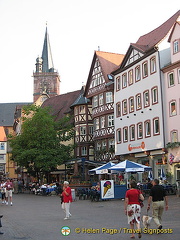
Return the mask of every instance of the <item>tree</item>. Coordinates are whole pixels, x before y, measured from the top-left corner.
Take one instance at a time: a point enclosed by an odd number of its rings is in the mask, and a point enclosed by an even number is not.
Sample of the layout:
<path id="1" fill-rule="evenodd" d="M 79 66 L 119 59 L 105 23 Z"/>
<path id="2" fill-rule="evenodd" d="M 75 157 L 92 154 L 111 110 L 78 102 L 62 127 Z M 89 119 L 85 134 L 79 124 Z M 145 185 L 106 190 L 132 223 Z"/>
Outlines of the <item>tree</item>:
<path id="1" fill-rule="evenodd" d="M 46 174 L 54 170 L 66 160 L 70 159 L 72 157 L 72 153 L 73 145 L 64 144 L 73 137 L 74 133 L 73 127 L 71 123 L 71 119 L 68 115 L 58 121 L 54 121 L 54 117 L 50 113 L 50 108 L 43 108 L 33 105 L 29 106 L 24 106 L 23 111 L 24 116 L 22 118 L 23 122 L 22 127 L 22 134 L 15 136 L 10 136 L 9 138 L 10 144 L 12 148 L 12 158 L 20 167 L 25 167 L 30 174 L 35 176 L 39 178 L 41 174 Z"/>

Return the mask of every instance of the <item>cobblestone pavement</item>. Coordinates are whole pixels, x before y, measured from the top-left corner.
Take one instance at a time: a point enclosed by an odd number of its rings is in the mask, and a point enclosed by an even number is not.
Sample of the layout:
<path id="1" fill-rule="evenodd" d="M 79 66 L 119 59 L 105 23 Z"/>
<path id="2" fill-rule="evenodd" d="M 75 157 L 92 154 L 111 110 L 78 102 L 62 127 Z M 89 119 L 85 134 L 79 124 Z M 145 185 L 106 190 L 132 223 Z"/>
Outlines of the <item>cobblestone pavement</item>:
<path id="1" fill-rule="evenodd" d="M 127 223 L 127 218 L 124 214 L 124 200 L 114 200 L 108 201 L 92 202 L 89 200 L 78 200 L 72 203 L 71 208 L 72 217 L 68 220 L 64 220 L 64 214 L 61 208 L 59 196 L 37 196 L 25 193 L 26 194 L 13 194 L 13 206 L 0 205 L 0 215 L 3 214 L 2 223 L 3 227 L 0 230 L 5 233 L 0 236 L 0 240 L 12 240 L 17 239 L 32 240 L 52 240 L 67 239 L 74 240 L 89 239 L 102 240 L 130 239 L 130 234 L 126 232 L 130 229 Z M 142 225 L 142 239 L 154 240 L 158 239 L 159 240 L 179 240 L 180 232 L 180 210 L 179 212 L 180 204 L 180 199 L 175 196 L 169 196 L 169 210 L 164 212 L 162 226 L 163 224 L 163 233 L 158 234 L 149 232 L 151 234 L 145 233 Z M 61 229 L 64 225 L 68 227 L 72 230 L 68 236 L 63 236 L 61 233 Z M 146 213 L 147 200 L 146 198 L 144 207 L 142 210 L 142 215 Z M 150 231 L 155 230 L 156 228 L 153 221 L 152 222 Z M 165 233 L 169 231 L 173 233 Z M 136 233 L 136 240 L 138 237 Z"/>

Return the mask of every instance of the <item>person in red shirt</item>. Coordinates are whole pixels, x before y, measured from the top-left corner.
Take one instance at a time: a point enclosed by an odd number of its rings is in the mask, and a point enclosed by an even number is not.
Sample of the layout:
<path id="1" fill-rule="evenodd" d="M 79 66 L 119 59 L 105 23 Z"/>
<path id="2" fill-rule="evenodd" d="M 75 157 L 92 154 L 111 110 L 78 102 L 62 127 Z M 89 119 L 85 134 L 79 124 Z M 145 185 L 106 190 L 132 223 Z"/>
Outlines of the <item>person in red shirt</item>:
<path id="1" fill-rule="evenodd" d="M 140 220 L 141 209 L 139 199 L 144 200 L 144 198 L 140 190 L 136 189 L 137 185 L 138 184 L 134 181 L 131 181 L 130 184 L 130 188 L 131 189 L 127 190 L 125 197 L 125 214 L 127 215 L 128 219 L 128 224 L 130 224 L 130 227 L 132 230 L 131 238 L 135 238 L 134 231 L 134 225 L 135 223 L 138 230 L 138 237 L 141 238 Z"/>
<path id="2" fill-rule="evenodd" d="M 10 199 L 11 207 L 13 205 L 12 201 L 12 197 L 13 183 L 9 181 L 11 180 L 9 179 L 8 178 L 5 184 L 6 192 L 6 205 L 8 205 L 8 196 Z"/>
<path id="3" fill-rule="evenodd" d="M 62 208 L 65 212 L 66 215 L 64 219 L 65 220 L 69 219 L 69 217 L 73 216 L 70 213 L 70 204 L 72 201 L 72 197 L 71 188 L 69 186 L 69 182 L 65 181 L 64 182 L 62 196 L 63 201 L 62 204 Z"/>

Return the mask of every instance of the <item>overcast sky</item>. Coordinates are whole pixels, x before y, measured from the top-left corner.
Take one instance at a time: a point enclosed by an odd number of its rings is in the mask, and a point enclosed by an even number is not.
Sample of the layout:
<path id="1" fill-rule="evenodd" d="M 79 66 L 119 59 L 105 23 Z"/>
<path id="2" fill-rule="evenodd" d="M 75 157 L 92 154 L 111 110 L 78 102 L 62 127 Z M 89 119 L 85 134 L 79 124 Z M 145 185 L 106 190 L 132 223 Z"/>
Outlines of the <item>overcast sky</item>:
<path id="1" fill-rule="evenodd" d="M 160 0 L 143 1 L 141 0 L 128 0 L 124 1 L 120 0 L 0 0 L 0 99 L 0 103 L 7 102 L 29 102 L 33 101 L 33 80 L 32 75 L 35 68 L 36 58 L 42 54 L 46 23 L 47 22 L 54 65 L 61 77 L 60 94 L 81 89 L 82 83 L 86 83 L 94 52 L 100 46 L 101 51 L 111 52 L 125 54 L 130 44 L 136 42 L 140 36 L 145 34 L 159 26 L 179 10 L 179 0 L 168 1 Z"/>

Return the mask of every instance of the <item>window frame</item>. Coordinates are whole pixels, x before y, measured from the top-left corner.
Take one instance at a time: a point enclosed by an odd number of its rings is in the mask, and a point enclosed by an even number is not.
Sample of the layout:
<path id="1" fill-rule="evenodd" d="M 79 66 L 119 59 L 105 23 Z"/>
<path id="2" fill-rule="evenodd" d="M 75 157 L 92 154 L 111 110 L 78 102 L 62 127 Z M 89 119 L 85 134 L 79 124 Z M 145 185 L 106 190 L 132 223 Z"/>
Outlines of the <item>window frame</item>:
<path id="1" fill-rule="evenodd" d="M 129 97 L 129 113 L 135 112 L 134 111 L 134 107 L 135 109 L 134 104 L 134 96 L 130 96 L 132 97 Z M 133 100 L 133 108 L 132 110 L 131 100 Z"/>
<path id="2" fill-rule="evenodd" d="M 150 99 L 149 90 L 150 89 L 146 90 L 143 92 L 143 96 L 144 108 L 146 108 L 150 106 Z M 146 105 L 146 98 L 145 94 L 148 93 L 148 100 Z"/>
<path id="3" fill-rule="evenodd" d="M 117 118 L 121 116 L 121 104 L 122 103 L 118 102 L 116 104 L 116 116 Z"/>
<path id="4" fill-rule="evenodd" d="M 108 127 L 113 127 L 114 125 L 114 116 L 115 115 L 111 114 L 107 116 L 108 122 Z"/>
<path id="5" fill-rule="evenodd" d="M 152 74 L 156 73 L 157 69 L 156 64 L 156 58 L 154 55 L 152 58 L 151 56 L 150 63 L 150 74 Z"/>
<path id="6" fill-rule="evenodd" d="M 137 139 L 142 139 L 143 137 L 143 123 L 142 122 L 138 122 L 137 125 Z M 140 130 L 139 126 L 141 126 L 141 130 L 142 132 L 140 137 Z"/>
<path id="7" fill-rule="evenodd" d="M 141 70 L 140 65 L 139 65 L 135 67 L 135 82 L 137 82 L 141 80 Z M 138 73 L 137 75 L 137 71 L 138 69 Z"/>
<path id="8" fill-rule="evenodd" d="M 155 117 L 154 119 L 153 117 L 153 134 L 154 136 L 159 135 L 160 135 L 160 126 L 159 117 Z M 155 131 L 156 129 L 155 123 L 156 125 L 155 121 L 158 120 L 158 125 L 159 131 L 157 132 Z"/>
<path id="9" fill-rule="evenodd" d="M 119 128 L 116 130 L 116 134 L 117 142 L 116 140 L 117 144 L 120 144 L 122 141 L 121 128 Z"/>
<path id="10" fill-rule="evenodd" d="M 99 106 L 102 106 L 104 103 L 104 96 L 102 92 L 100 95 L 99 93 Z"/>
<path id="11" fill-rule="evenodd" d="M 110 90 L 109 92 L 106 92 L 106 104 L 114 102 L 113 101 L 113 94 Z"/>
<path id="12" fill-rule="evenodd" d="M 144 123 L 144 127 L 145 131 L 144 129 L 145 134 L 145 138 L 151 137 L 151 123 L 150 119 L 147 119 Z M 149 131 L 147 134 L 147 123 L 149 126 Z"/>
<path id="13" fill-rule="evenodd" d="M 95 124 L 94 129 L 95 130 L 96 130 L 100 129 L 99 122 L 99 117 L 98 117 L 94 119 L 94 126 Z"/>
<path id="14" fill-rule="evenodd" d="M 179 142 L 178 141 L 178 130 L 174 129 L 170 132 L 170 136 L 171 142 Z M 177 136 L 176 141 L 174 141 L 173 133 L 174 134 L 175 133 L 176 134 L 177 134 L 176 138 Z"/>
<path id="15" fill-rule="evenodd" d="M 176 116 L 177 114 L 177 107 L 176 100 L 174 99 L 170 101 L 169 104 L 169 113 L 170 117 Z M 175 113 L 173 114 L 174 109 L 173 111 L 172 107 L 172 103 L 175 103 Z"/>
<path id="16" fill-rule="evenodd" d="M 116 91 L 122 90 L 121 89 L 121 79 L 119 75 L 117 78 L 116 76 Z"/>
<path id="17" fill-rule="evenodd" d="M 98 95 L 94 96 L 93 97 L 93 108 L 99 107 L 98 106 Z"/>
<path id="18" fill-rule="evenodd" d="M 100 125 L 101 129 L 104 128 L 105 128 L 105 116 L 101 116 L 100 119 Z M 102 123 L 103 123 L 103 124 L 102 125 Z"/>
<path id="19" fill-rule="evenodd" d="M 142 109 L 142 100 L 141 93 L 137 93 L 139 94 L 136 94 L 135 98 L 136 96 L 136 109 L 137 111 Z M 138 107 L 138 99 L 141 99 L 140 100 L 140 107 Z M 141 98 L 139 98 L 139 97 L 140 97 Z"/>
<path id="20" fill-rule="evenodd" d="M 127 86 L 127 72 L 123 74 L 122 75 L 122 89 L 126 88 Z"/>
<path id="21" fill-rule="evenodd" d="M 173 45 L 173 54 L 175 54 L 179 52 L 179 40 L 175 39 L 177 40 L 174 40 Z"/>
<path id="22" fill-rule="evenodd" d="M 87 133 L 86 126 L 80 126 L 80 135 L 81 135 L 85 136 Z"/>
<path id="23" fill-rule="evenodd" d="M 129 126 L 130 142 L 131 141 L 135 141 L 135 128 L 135 124 L 133 124 Z M 134 130 L 134 139 L 132 133 L 132 129 L 134 129 L 133 132 Z"/>
<path id="24" fill-rule="evenodd" d="M 146 61 L 142 63 L 142 73 L 143 79 L 148 77 L 148 61 Z M 145 66 L 147 66 L 147 69 L 145 69 Z M 146 73 L 147 70 L 147 75 Z"/>
<path id="25" fill-rule="evenodd" d="M 151 95 L 152 101 L 152 105 L 154 105 L 158 103 L 158 86 L 155 86 L 151 88 Z M 156 89 L 156 101 L 153 99 L 155 99 L 154 95 L 155 97 L 154 92 Z"/>
<path id="26" fill-rule="evenodd" d="M 122 102 L 122 113 L 123 115 L 127 115 L 128 113 L 128 104 L 127 99 L 124 99 Z M 124 105 L 126 102 L 126 112 L 123 110 L 125 109 Z"/>
<path id="27" fill-rule="evenodd" d="M 87 146 L 82 146 L 81 149 L 81 154 L 82 156 L 86 156 L 87 154 Z"/>
<path id="28" fill-rule="evenodd" d="M 133 76 L 133 70 L 132 68 L 129 72 L 128 70 L 128 85 L 130 86 L 134 83 L 133 79 L 134 81 Z M 131 80 L 131 81 L 130 82 L 130 80 Z"/>
<path id="29" fill-rule="evenodd" d="M 175 80 L 174 75 L 174 71 L 170 71 L 172 72 L 169 72 L 167 76 L 168 78 L 168 86 L 169 88 L 175 86 Z M 173 76 L 173 78 L 172 80 L 170 76 Z M 171 82 L 173 79 L 173 84 L 171 84 Z"/>
<path id="30" fill-rule="evenodd" d="M 124 127 L 123 128 L 123 142 L 125 142 L 123 143 L 128 142 L 128 127 L 126 126 Z M 125 135 L 125 131 L 127 131 L 127 133 Z M 127 136 L 127 138 L 124 137 Z"/>

